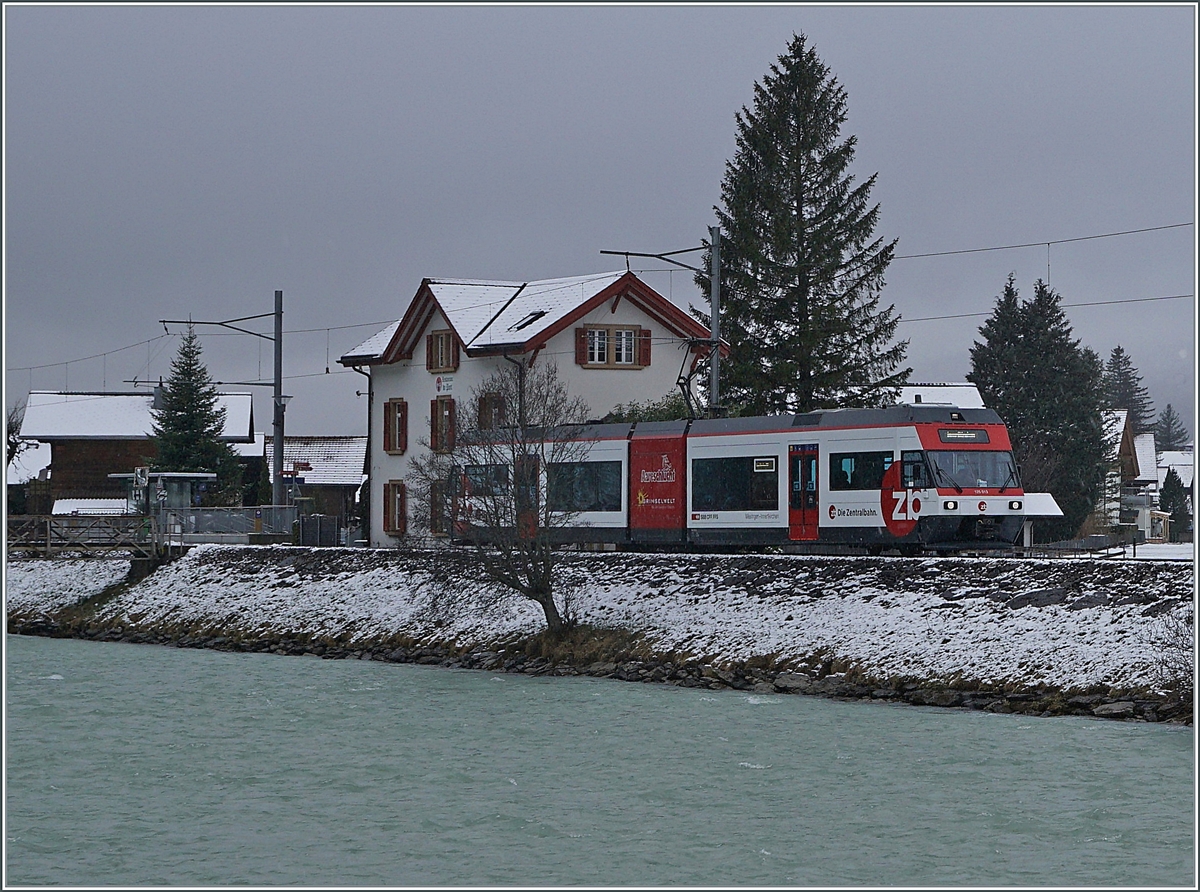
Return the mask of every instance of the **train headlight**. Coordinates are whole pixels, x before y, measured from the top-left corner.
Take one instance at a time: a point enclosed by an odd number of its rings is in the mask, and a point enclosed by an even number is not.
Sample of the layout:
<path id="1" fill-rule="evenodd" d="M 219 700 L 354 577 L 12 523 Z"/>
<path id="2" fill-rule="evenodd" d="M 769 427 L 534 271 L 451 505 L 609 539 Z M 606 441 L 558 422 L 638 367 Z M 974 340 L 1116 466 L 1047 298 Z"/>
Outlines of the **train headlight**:
<path id="1" fill-rule="evenodd" d="M 1020 511 L 1022 508 L 1022 502 L 1018 500 L 1013 500 L 1008 503 L 1009 509 L 1013 511 Z"/>
<path id="2" fill-rule="evenodd" d="M 947 511 L 952 511 L 957 510 L 958 506 L 958 502 L 955 500 L 948 500 L 943 502 L 943 509 Z"/>

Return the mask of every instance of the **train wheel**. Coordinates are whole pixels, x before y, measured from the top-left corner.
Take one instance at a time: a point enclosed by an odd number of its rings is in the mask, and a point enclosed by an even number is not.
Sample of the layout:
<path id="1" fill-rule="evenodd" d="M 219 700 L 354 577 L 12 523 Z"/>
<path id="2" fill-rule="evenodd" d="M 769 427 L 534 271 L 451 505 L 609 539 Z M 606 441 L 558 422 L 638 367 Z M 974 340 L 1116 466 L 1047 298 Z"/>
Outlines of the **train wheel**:
<path id="1" fill-rule="evenodd" d="M 870 556 L 878 556 L 882 554 L 883 549 L 883 545 L 872 545 L 868 547 L 868 552 Z"/>
<path id="2" fill-rule="evenodd" d="M 906 544 L 899 546 L 900 556 L 912 558 L 920 554 L 921 550 L 920 546 L 915 544 Z"/>

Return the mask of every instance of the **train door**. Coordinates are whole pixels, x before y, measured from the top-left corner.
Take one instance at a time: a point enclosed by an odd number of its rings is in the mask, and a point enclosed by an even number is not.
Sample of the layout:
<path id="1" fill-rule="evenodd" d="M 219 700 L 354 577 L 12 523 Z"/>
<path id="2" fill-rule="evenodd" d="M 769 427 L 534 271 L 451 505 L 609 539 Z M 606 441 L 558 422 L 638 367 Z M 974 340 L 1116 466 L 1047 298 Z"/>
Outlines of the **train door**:
<path id="1" fill-rule="evenodd" d="M 819 511 L 818 448 L 816 444 L 789 446 L 789 539 L 800 541 L 815 541 L 818 537 Z"/>

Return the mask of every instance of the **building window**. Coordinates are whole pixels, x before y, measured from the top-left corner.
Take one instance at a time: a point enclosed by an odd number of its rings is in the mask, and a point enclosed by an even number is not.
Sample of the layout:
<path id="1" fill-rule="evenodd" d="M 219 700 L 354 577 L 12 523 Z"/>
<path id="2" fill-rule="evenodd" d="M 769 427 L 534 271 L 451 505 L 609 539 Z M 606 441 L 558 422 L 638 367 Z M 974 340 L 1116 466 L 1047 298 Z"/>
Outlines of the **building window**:
<path id="1" fill-rule="evenodd" d="M 478 403 L 478 410 L 479 416 L 477 420 L 479 430 L 484 431 L 498 430 L 506 424 L 506 403 L 502 394 L 495 392 L 487 392 L 480 395 Z"/>
<path id="2" fill-rule="evenodd" d="M 589 329 L 587 333 L 587 364 L 603 365 L 608 363 L 608 331 L 604 329 Z"/>
<path id="3" fill-rule="evenodd" d="M 452 331 L 438 331 L 427 334 L 426 341 L 427 352 L 426 361 L 427 371 L 441 373 L 455 371 L 459 365 L 459 355 L 458 342 Z"/>
<path id="4" fill-rule="evenodd" d="M 431 401 L 431 434 L 430 441 L 431 449 L 435 452 L 443 453 L 452 451 L 454 447 L 455 437 L 456 408 L 454 399 L 450 397 L 439 397 Z"/>
<path id="5" fill-rule="evenodd" d="M 613 362 L 618 365 L 634 365 L 636 358 L 635 353 L 636 331 L 632 329 L 618 329 L 613 332 L 614 351 Z"/>
<path id="6" fill-rule="evenodd" d="M 402 481 L 390 480 L 384 486 L 383 512 L 384 532 L 394 536 L 403 536 L 406 531 L 407 520 L 406 503 L 406 487 Z"/>
<path id="7" fill-rule="evenodd" d="M 401 399 L 392 399 L 384 403 L 384 417 L 383 448 L 386 453 L 394 455 L 401 455 L 405 453 L 407 448 L 407 428 L 408 414 L 406 401 Z"/>
<path id="8" fill-rule="evenodd" d="M 651 330 L 638 327 L 587 327 L 576 329 L 576 364 L 591 368 L 643 368 L 649 366 L 651 361 Z"/>

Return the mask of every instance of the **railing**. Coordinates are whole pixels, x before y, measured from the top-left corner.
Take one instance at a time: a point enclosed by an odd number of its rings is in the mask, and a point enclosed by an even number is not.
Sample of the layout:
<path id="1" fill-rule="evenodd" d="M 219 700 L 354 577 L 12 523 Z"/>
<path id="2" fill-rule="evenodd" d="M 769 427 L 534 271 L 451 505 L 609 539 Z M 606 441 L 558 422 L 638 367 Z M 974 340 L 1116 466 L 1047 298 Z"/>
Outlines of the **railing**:
<path id="1" fill-rule="evenodd" d="M 170 536 L 236 535 L 241 536 L 260 533 L 291 535 L 298 510 L 293 506 L 255 506 L 257 507 L 163 509 L 159 515 L 164 532 Z"/>
<path id="2" fill-rule="evenodd" d="M 139 556 L 154 558 L 159 556 L 162 544 L 156 519 L 148 516 L 122 515 L 101 515 L 61 516 L 36 515 L 7 517 L 7 551 L 36 551 L 46 554 L 69 552 L 102 552 L 127 551 Z"/>

